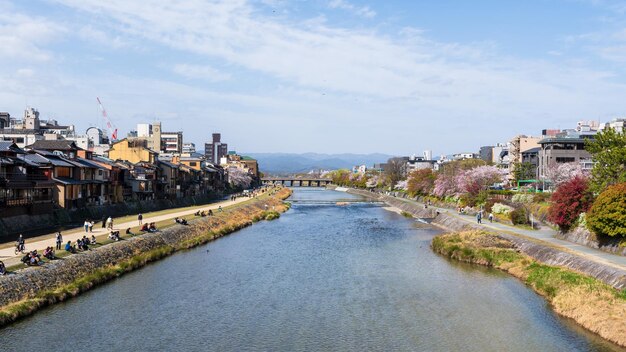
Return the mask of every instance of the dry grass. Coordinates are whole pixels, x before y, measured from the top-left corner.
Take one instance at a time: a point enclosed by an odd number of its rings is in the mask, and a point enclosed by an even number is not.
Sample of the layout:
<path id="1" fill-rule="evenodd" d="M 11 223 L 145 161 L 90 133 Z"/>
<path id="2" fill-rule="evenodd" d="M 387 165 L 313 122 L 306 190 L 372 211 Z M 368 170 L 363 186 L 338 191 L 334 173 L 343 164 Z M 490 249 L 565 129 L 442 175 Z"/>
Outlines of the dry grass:
<path id="1" fill-rule="evenodd" d="M 617 290 L 596 279 L 568 269 L 542 264 L 527 256 L 516 251 L 512 243 L 495 235 L 477 231 L 466 231 L 466 232 L 446 234 L 435 237 L 432 243 L 433 250 L 454 259 L 477 264 L 492 266 L 505 271 L 519 278 L 548 300 L 553 308 L 558 314 L 572 319 L 582 326 L 608 340 L 621 346 L 626 346 L 626 291 Z"/>

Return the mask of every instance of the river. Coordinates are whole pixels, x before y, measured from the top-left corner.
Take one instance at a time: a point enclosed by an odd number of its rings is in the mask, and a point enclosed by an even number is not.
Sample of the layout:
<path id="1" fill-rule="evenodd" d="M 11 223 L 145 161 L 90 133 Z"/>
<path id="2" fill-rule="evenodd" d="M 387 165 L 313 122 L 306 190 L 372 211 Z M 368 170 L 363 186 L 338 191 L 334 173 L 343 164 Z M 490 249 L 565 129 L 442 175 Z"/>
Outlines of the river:
<path id="1" fill-rule="evenodd" d="M 616 348 L 552 313 L 545 301 L 518 280 L 496 270 L 452 262 L 431 252 L 429 242 L 439 231 L 383 209 L 380 204 L 359 203 L 337 206 L 333 202 L 360 200 L 357 196 L 327 190 L 295 189 L 292 209 L 278 220 L 260 223 L 198 248 L 177 254 L 122 277 L 67 302 L 44 309 L 33 316 L 0 330 L 0 351 L 63 350 L 100 351 L 451 351 L 608 351 Z"/>

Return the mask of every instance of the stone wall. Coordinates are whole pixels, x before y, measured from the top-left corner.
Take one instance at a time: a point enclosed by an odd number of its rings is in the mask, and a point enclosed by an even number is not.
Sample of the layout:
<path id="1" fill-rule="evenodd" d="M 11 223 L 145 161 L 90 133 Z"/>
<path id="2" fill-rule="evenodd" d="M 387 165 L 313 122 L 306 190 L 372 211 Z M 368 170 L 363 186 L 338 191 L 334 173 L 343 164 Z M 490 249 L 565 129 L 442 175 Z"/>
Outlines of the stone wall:
<path id="1" fill-rule="evenodd" d="M 566 233 L 560 233 L 555 237 L 565 240 L 601 250 L 610 253 L 623 256 L 626 256 L 626 247 L 622 246 L 622 238 L 607 238 L 600 241 L 595 234 L 586 229 L 578 226 L 576 229 Z"/>

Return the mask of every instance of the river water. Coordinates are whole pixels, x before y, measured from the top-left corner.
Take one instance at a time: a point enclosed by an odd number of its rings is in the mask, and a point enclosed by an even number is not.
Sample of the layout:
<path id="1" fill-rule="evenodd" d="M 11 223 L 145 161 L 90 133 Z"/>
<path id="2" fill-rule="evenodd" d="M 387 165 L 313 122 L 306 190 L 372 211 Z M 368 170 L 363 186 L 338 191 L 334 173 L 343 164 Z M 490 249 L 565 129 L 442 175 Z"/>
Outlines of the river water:
<path id="1" fill-rule="evenodd" d="M 516 279 L 495 270 L 452 262 L 431 252 L 428 245 L 438 230 L 422 227 L 413 220 L 385 210 L 379 204 L 357 203 L 337 207 L 335 201 L 360 199 L 349 194 L 317 189 L 296 189 L 291 210 L 276 221 L 260 223 L 196 249 L 177 254 L 122 277 L 65 303 L 53 306 L 0 331 L 0 351 L 62 350 L 101 351 L 608 351 L 616 348 L 551 313 L 544 300 Z"/>

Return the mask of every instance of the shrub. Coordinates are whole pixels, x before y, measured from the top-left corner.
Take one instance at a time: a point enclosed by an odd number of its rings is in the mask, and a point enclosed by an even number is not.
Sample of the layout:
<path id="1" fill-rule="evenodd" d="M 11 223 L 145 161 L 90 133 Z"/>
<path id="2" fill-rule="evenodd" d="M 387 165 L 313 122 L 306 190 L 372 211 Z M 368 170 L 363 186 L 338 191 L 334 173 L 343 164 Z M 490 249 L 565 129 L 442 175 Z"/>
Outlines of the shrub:
<path id="1" fill-rule="evenodd" d="M 508 214 L 514 210 L 513 208 L 507 205 L 500 203 L 495 203 L 492 207 L 491 209 L 493 213 L 498 214 Z"/>
<path id="2" fill-rule="evenodd" d="M 536 203 L 540 203 L 545 202 L 550 198 L 550 194 L 546 193 L 535 193 L 533 196 L 533 202 Z"/>
<path id="3" fill-rule="evenodd" d="M 586 217 L 588 228 L 598 234 L 612 237 L 617 236 L 626 237 L 626 183 L 620 183 L 609 187 L 600 194 L 592 206 Z"/>
<path id="4" fill-rule="evenodd" d="M 587 211 L 591 205 L 593 196 L 589 188 L 588 179 L 578 176 L 561 184 L 553 194 L 551 198 L 551 203 L 548 215 L 548 220 L 559 226 L 560 230 L 564 232 L 570 229 L 578 218 L 580 214 Z"/>
<path id="5" fill-rule="evenodd" d="M 534 197 L 532 194 L 521 194 L 520 193 L 513 195 L 513 196 L 511 200 L 512 202 L 519 203 L 527 204 L 532 202 Z"/>
<path id="6" fill-rule="evenodd" d="M 528 215 L 527 211 L 524 207 L 520 207 L 520 208 L 514 210 L 510 212 L 510 218 L 513 224 L 516 225 L 524 225 L 529 224 Z"/>

